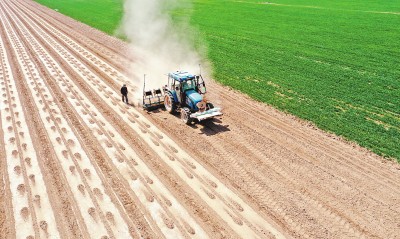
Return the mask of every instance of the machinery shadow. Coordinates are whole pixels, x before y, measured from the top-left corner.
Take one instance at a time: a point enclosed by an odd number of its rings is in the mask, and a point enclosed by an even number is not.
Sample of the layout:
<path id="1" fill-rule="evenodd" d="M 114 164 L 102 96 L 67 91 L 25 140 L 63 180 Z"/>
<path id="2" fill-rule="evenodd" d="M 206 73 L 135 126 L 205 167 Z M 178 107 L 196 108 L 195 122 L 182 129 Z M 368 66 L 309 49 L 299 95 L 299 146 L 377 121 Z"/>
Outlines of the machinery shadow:
<path id="1" fill-rule="evenodd" d="M 225 125 L 219 124 L 223 122 L 222 121 L 216 118 L 208 120 L 207 120 L 194 125 L 192 126 L 198 126 L 195 128 L 200 128 L 201 134 L 203 134 L 209 136 L 215 135 L 226 132 L 230 131 L 229 126 L 230 125 Z M 198 127 L 200 126 L 204 126 L 202 128 Z"/>

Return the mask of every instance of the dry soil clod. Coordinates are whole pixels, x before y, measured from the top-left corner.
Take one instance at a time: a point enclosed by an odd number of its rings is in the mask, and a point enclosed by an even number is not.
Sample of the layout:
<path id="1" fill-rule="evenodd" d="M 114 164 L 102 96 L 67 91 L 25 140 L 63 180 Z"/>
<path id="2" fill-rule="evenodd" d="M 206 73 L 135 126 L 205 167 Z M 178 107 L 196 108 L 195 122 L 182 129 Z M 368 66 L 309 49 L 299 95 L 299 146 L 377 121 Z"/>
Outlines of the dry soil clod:
<path id="1" fill-rule="evenodd" d="M 164 196 L 162 194 L 162 197 L 166 205 L 170 206 L 168 207 L 172 206 L 172 205 L 171 201 Z"/>
<path id="2" fill-rule="evenodd" d="M 30 167 L 31 165 L 31 158 L 28 157 L 26 158 L 25 159 L 26 164 Z"/>
<path id="3" fill-rule="evenodd" d="M 23 207 L 20 211 L 22 217 L 26 220 L 27 219 L 29 215 L 29 211 L 28 207 Z"/>
<path id="4" fill-rule="evenodd" d="M 13 156 L 16 157 L 18 156 L 18 150 L 13 150 L 12 153 Z"/>
<path id="5" fill-rule="evenodd" d="M 68 151 L 66 150 L 62 150 L 62 154 L 64 157 L 64 158 L 68 159 Z"/>
<path id="6" fill-rule="evenodd" d="M 103 194 L 99 188 L 94 188 L 93 191 L 96 196 L 100 199 L 104 198 L 103 197 Z"/>
<path id="7" fill-rule="evenodd" d="M 184 226 L 188 233 L 192 234 L 190 235 L 195 235 L 195 231 L 187 222 L 183 221 Z"/>
<path id="8" fill-rule="evenodd" d="M 165 215 L 163 213 L 162 217 L 165 224 L 169 229 L 173 229 L 174 227 L 174 222 L 169 218 Z"/>
<path id="9" fill-rule="evenodd" d="M 40 209 L 41 206 L 41 202 L 40 197 L 39 195 L 35 195 L 34 197 L 34 201 Z"/>
<path id="10" fill-rule="evenodd" d="M 74 140 L 70 139 L 69 138 L 67 142 L 69 146 L 74 146 L 75 144 Z"/>
<path id="11" fill-rule="evenodd" d="M 25 193 L 26 189 L 24 184 L 19 184 L 17 187 L 18 192 L 23 195 Z"/>
<path id="12" fill-rule="evenodd" d="M 34 185 L 35 183 L 35 176 L 36 175 L 33 174 L 29 175 L 29 177 L 30 181 L 31 180 Z"/>
<path id="13" fill-rule="evenodd" d="M 106 218 L 110 223 L 115 224 L 115 221 L 113 213 L 112 213 L 108 211 L 107 213 L 106 211 Z"/>
<path id="14" fill-rule="evenodd" d="M 40 221 L 40 227 L 43 231 L 47 232 L 48 225 L 46 221 Z"/>
<path id="15" fill-rule="evenodd" d="M 137 180 L 137 177 L 133 172 L 129 171 L 129 175 L 132 180 Z"/>
<path id="16" fill-rule="evenodd" d="M 149 177 L 148 177 L 146 174 L 145 179 L 148 184 L 153 184 L 153 180 Z"/>
<path id="17" fill-rule="evenodd" d="M 95 218 L 96 214 L 96 211 L 94 207 L 90 207 L 88 210 L 88 214 L 91 216 L 93 217 L 91 218 Z"/>
<path id="18" fill-rule="evenodd" d="M 84 169 L 83 172 L 86 177 L 90 178 L 91 174 L 90 170 L 88 169 Z"/>
<path id="19" fill-rule="evenodd" d="M 14 168 L 14 172 L 18 175 L 22 174 L 21 173 L 21 167 L 19 166 L 15 166 Z"/>
<path id="20" fill-rule="evenodd" d="M 73 175 L 74 173 L 75 175 L 75 166 L 70 166 L 69 169 Z"/>
<path id="21" fill-rule="evenodd" d="M 81 160 L 82 158 L 80 153 L 75 153 L 74 155 L 76 159 Z"/>
<path id="22" fill-rule="evenodd" d="M 78 189 L 84 196 L 85 194 L 85 186 L 81 184 L 78 185 Z"/>

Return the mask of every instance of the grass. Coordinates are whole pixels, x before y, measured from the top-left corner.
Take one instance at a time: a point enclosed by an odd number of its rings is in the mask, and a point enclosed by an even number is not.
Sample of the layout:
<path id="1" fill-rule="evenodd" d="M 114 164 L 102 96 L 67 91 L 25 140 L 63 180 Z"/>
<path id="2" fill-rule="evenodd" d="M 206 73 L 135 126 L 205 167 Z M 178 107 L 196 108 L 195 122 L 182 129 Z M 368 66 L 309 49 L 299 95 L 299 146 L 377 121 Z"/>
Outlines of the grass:
<path id="1" fill-rule="evenodd" d="M 202 43 L 206 42 L 208 49 L 208 56 L 214 67 L 215 78 L 222 83 L 245 93 L 256 99 L 315 123 L 319 127 L 353 141 L 383 156 L 400 159 L 400 60 L 400 31 L 398 27 L 400 20 L 400 5 L 397 0 L 378 1 L 282 0 L 277 0 L 272 4 L 260 4 L 262 1 L 250 0 L 235 1 L 231 0 L 193 0 L 191 11 L 176 10 L 172 13 L 175 20 L 187 19 L 186 13 L 191 15 L 191 23 L 198 31 Z M 51 7 L 111 34 L 119 22 L 122 6 L 120 1 L 93 0 L 89 1 L 61 0 L 55 2 L 46 2 L 61 5 Z M 90 16 L 106 23 L 91 22 L 68 13 L 69 11 L 82 18 Z M 102 12 L 110 9 L 114 9 L 112 14 Z M 107 31 L 100 27 L 107 25 Z M 47 0 L 36 0 L 43 3 Z M 87 9 L 82 10 L 81 4 Z"/>

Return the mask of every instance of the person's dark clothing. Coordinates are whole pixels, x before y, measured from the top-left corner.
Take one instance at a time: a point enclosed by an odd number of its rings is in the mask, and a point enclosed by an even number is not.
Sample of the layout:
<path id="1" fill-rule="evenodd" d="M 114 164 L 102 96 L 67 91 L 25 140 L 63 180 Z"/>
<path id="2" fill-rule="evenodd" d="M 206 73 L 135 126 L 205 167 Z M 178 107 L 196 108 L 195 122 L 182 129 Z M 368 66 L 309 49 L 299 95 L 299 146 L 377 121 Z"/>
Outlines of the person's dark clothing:
<path id="1" fill-rule="evenodd" d="M 123 86 L 121 89 L 121 94 L 123 95 L 127 95 L 128 94 L 128 90 L 126 86 Z"/>
<path id="2" fill-rule="evenodd" d="M 128 99 L 127 95 L 122 95 L 122 101 L 128 104 Z M 125 102 L 124 100 L 125 98 Z"/>
<path id="3" fill-rule="evenodd" d="M 122 100 L 123 102 L 128 103 L 128 99 L 127 94 L 128 94 L 128 90 L 126 86 L 124 86 L 121 88 Z"/>

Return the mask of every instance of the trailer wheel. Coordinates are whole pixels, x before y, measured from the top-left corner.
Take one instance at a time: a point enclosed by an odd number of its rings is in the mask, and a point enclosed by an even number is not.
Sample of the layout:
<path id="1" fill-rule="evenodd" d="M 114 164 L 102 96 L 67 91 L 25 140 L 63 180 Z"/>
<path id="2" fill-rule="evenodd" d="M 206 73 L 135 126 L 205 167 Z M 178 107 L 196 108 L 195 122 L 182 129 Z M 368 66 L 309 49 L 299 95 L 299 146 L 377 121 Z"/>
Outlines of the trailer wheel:
<path id="1" fill-rule="evenodd" d="M 215 108 L 213 107 L 215 106 L 211 103 L 206 103 L 206 108 L 207 110 Z"/>
<path id="2" fill-rule="evenodd" d="M 169 113 L 173 113 L 176 109 L 176 102 L 175 102 L 173 97 L 171 93 L 169 92 L 168 91 L 165 95 L 164 100 L 164 104 L 165 108 Z"/>
<path id="3" fill-rule="evenodd" d="M 191 124 L 192 120 L 190 117 L 191 112 L 189 108 L 185 107 L 182 107 L 180 113 L 181 119 L 184 123 L 188 125 Z"/>

